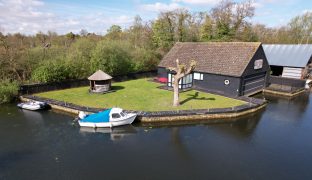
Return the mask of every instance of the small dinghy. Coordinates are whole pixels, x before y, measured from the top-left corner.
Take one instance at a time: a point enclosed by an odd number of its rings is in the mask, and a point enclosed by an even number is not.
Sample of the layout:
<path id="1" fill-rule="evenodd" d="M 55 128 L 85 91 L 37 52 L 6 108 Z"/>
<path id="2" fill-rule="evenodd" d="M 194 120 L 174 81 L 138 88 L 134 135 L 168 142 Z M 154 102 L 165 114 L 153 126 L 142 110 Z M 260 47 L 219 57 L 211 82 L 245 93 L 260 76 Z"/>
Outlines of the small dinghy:
<path id="1" fill-rule="evenodd" d="M 107 110 L 93 114 L 87 115 L 86 115 L 82 112 L 79 113 L 79 116 L 80 120 L 78 121 L 80 126 L 83 127 L 94 127 L 92 128 L 101 127 L 113 127 L 118 126 L 131 124 L 135 119 L 137 115 L 138 114 L 132 113 L 127 113 L 123 112 L 123 110 L 119 108 L 112 108 Z"/>
<path id="2" fill-rule="evenodd" d="M 17 105 L 19 108 L 30 110 L 34 110 L 32 111 L 44 109 L 48 107 L 48 104 L 44 102 L 36 101 L 28 101 L 30 102 L 20 103 Z"/>

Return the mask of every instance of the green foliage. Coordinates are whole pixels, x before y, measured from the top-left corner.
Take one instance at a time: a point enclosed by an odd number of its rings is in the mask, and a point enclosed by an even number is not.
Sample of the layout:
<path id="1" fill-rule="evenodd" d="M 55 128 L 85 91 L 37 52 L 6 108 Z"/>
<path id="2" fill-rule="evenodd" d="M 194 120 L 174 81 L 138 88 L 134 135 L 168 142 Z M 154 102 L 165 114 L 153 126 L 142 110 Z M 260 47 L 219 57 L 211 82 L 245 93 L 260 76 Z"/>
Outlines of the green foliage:
<path id="1" fill-rule="evenodd" d="M 92 54 L 91 62 L 91 66 L 93 71 L 100 69 L 106 72 L 111 75 L 117 75 L 126 74 L 133 71 L 133 64 L 130 52 L 131 50 L 131 46 L 127 42 L 111 41 L 103 40 L 98 43 L 95 49 Z"/>
<path id="2" fill-rule="evenodd" d="M 80 36 L 71 32 L 64 35 L 58 35 L 53 32 L 39 32 L 35 35 L 31 36 L 26 36 L 21 33 L 11 34 L 4 34 L 0 33 L 0 79 L 5 79 L 16 80 L 19 82 L 29 82 L 29 80 L 34 80 L 40 82 L 48 82 L 61 80 L 69 78 L 74 79 L 86 78 L 96 70 L 101 69 L 112 75 L 126 74 L 132 72 L 154 70 L 161 59 L 170 49 L 176 42 L 219 41 L 260 41 L 264 43 L 312 43 L 312 13 L 308 12 L 292 19 L 287 25 L 276 28 L 268 28 L 260 24 L 254 25 L 248 20 L 254 16 L 254 9 L 252 1 L 247 0 L 238 2 L 231 0 L 226 0 L 219 3 L 209 11 L 205 12 L 191 13 L 184 9 L 177 9 L 173 11 L 161 12 L 156 20 L 149 22 L 143 22 L 140 16 L 136 16 L 132 25 L 128 28 L 123 30 L 119 25 L 113 25 L 107 30 L 107 34 L 103 36 L 92 33 L 82 30 Z"/>
<path id="3" fill-rule="evenodd" d="M 122 28 L 120 26 L 116 25 L 112 25 L 107 31 L 106 39 L 107 38 L 111 40 L 117 40 L 121 39 L 122 33 Z"/>
<path id="4" fill-rule="evenodd" d="M 212 40 L 213 36 L 213 22 L 211 18 L 207 15 L 205 18 L 205 20 L 200 30 L 201 31 L 200 34 L 201 32 L 200 37 L 201 35 L 200 39 L 203 41 L 208 41 Z"/>
<path id="5" fill-rule="evenodd" d="M 67 54 L 67 61 L 66 63 L 69 70 L 70 68 L 70 78 L 73 79 L 81 79 L 86 78 L 91 74 L 93 73 L 91 69 L 91 60 L 92 52 L 95 48 L 96 46 L 96 42 L 90 39 L 86 38 L 83 38 L 79 39 L 71 45 Z"/>
<path id="6" fill-rule="evenodd" d="M 173 46 L 174 42 L 174 37 L 172 24 L 171 20 L 167 18 L 168 19 L 159 19 L 155 21 L 152 25 L 153 35 L 153 42 L 156 47 L 163 49 L 166 51 L 167 51 Z"/>
<path id="7" fill-rule="evenodd" d="M 34 70 L 32 74 L 32 80 L 36 82 L 56 82 L 68 79 L 70 79 L 70 70 L 66 65 L 63 60 L 59 60 L 61 61 L 52 62 L 48 62 L 43 64 Z"/>
<path id="8" fill-rule="evenodd" d="M 2 80 L 0 83 L 0 104 L 3 103 L 7 103 L 12 101 L 18 94 L 18 89 L 19 87 L 17 82 L 15 81 L 12 82 L 8 80 Z"/>
<path id="9" fill-rule="evenodd" d="M 161 57 L 161 55 L 156 53 L 155 51 L 143 48 L 136 48 L 133 52 L 132 54 L 134 62 L 135 62 L 134 69 L 135 72 L 144 71 L 148 71 L 156 69 L 157 66 Z"/>

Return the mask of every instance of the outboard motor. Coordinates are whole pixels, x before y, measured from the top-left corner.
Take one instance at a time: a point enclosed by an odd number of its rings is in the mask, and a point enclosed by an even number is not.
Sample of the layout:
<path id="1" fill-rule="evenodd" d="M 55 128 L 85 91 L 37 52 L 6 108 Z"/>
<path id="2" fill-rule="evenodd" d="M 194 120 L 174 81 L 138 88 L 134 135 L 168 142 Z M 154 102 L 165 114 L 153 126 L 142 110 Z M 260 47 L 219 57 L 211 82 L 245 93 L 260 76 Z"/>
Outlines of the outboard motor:
<path id="1" fill-rule="evenodd" d="M 79 119 L 83 119 L 87 116 L 83 111 L 79 111 L 79 114 L 78 115 Z"/>

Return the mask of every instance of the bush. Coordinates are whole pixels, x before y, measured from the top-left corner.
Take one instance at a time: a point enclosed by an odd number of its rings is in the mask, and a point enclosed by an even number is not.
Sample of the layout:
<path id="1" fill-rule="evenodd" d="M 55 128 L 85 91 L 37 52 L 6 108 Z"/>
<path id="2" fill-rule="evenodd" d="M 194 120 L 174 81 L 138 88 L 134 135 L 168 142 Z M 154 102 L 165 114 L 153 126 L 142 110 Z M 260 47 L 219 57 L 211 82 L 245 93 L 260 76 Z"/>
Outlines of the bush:
<path id="1" fill-rule="evenodd" d="M 18 91 L 19 87 L 17 82 L 15 81 L 11 82 L 8 80 L 4 80 L 0 82 L 0 104 L 3 103 L 7 103 L 13 101 L 16 96 L 18 95 Z"/>
<path id="2" fill-rule="evenodd" d="M 92 70 L 95 71 L 100 69 L 111 75 L 122 75 L 126 74 L 130 72 L 133 72 L 134 66 L 130 52 L 131 52 L 131 46 L 127 43 L 125 42 L 113 41 L 102 40 L 104 41 L 99 42 L 96 47 L 92 54 L 91 62 Z"/>
<path id="3" fill-rule="evenodd" d="M 58 82 L 63 80 L 70 79 L 70 70 L 63 61 L 60 61 L 56 62 L 48 62 L 44 64 L 43 64 L 34 70 L 32 74 L 32 80 L 36 82 L 41 82 L 45 83 L 50 82 Z"/>
<path id="4" fill-rule="evenodd" d="M 155 52 L 151 50 L 149 50 L 142 48 L 136 48 L 136 49 L 132 51 L 133 61 L 135 64 L 135 66 L 134 71 L 137 72 L 144 71 L 148 71 L 156 69 L 156 68 L 159 63 L 159 59 L 160 59 L 159 55 Z"/>

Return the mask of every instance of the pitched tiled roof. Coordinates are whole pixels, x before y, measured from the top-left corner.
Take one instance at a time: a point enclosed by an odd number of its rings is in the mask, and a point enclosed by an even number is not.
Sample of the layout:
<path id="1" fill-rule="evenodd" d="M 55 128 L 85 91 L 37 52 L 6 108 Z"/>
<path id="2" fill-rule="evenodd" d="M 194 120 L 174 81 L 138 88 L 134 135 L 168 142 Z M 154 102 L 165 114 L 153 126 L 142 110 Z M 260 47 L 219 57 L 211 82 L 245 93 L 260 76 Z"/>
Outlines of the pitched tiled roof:
<path id="1" fill-rule="evenodd" d="M 97 71 L 92 75 L 87 79 L 89 80 L 93 80 L 95 81 L 108 80 L 113 78 L 109 75 L 100 70 Z"/>
<path id="2" fill-rule="evenodd" d="M 160 63 L 158 67 L 176 67 L 176 59 L 179 59 L 179 63 L 188 65 L 190 60 L 195 60 L 197 64 L 194 71 L 233 76 L 241 76 L 250 61 L 256 52 L 259 47 L 261 46 L 261 42 L 203 42 L 199 43 L 195 42 L 185 42 L 183 43 L 176 43 L 172 49 L 167 53 Z"/>

